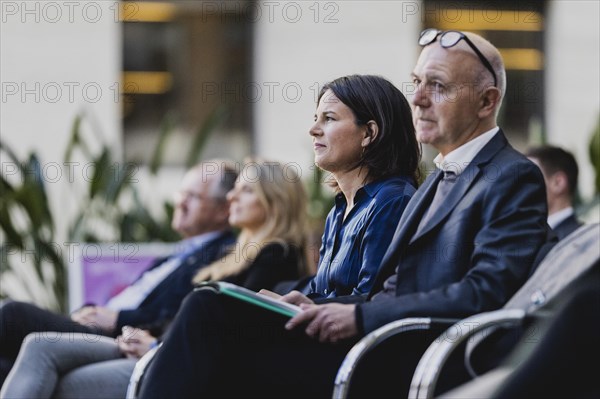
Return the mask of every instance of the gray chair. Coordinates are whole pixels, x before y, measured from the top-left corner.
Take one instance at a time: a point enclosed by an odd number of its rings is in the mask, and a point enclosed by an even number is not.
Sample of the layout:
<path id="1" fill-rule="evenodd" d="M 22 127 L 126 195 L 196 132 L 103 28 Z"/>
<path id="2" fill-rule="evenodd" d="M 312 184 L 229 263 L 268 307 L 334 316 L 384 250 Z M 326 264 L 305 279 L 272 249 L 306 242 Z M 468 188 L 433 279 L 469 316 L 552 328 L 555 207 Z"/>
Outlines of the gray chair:
<path id="1" fill-rule="evenodd" d="M 495 328 L 500 322 L 520 327 L 525 326 L 522 337 L 500 364 L 489 371 L 438 396 L 444 398 L 455 398 L 556 397 L 600 397 L 600 383 L 597 377 L 597 368 L 593 366 L 600 356 L 600 260 L 592 268 L 584 273 L 545 305 L 529 314 L 517 315 L 514 309 L 502 310 L 471 318 L 471 323 L 478 328 L 460 336 L 460 341 L 470 340 L 491 325 Z M 427 398 L 436 397 L 436 381 L 446 372 L 446 360 L 456 349 L 456 342 L 451 345 L 431 345 L 418 364 L 411 386 L 410 398 Z M 474 346 L 486 340 L 476 339 Z"/>
<path id="2" fill-rule="evenodd" d="M 352 378 L 361 360 L 376 347 L 391 337 L 410 331 L 419 330 L 429 330 L 434 327 L 445 325 L 450 328 L 442 335 L 453 339 L 436 339 L 423 355 L 415 371 L 409 393 L 410 398 L 433 398 L 442 367 L 454 351 L 468 340 L 466 368 L 473 376 L 475 372 L 471 365 L 469 356 L 482 338 L 491 334 L 491 328 L 497 329 L 502 326 L 521 324 L 527 315 L 537 311 L 549 301 L 563 291 L 566 286 L 597 264 L 600 258 L 600 224 L 591 224 L 583 226 L 555 245 L 541 262 L 533 274 L 524 285 L 500 311 L 483 313 L 466 319 L 453 321 L 433 318 L 413 318 L 395 321 L 384 326 L 367 335 L 353 347 L 344 360 L 336 376 L 333 397 L 339 399 L 348 397 Z"/>

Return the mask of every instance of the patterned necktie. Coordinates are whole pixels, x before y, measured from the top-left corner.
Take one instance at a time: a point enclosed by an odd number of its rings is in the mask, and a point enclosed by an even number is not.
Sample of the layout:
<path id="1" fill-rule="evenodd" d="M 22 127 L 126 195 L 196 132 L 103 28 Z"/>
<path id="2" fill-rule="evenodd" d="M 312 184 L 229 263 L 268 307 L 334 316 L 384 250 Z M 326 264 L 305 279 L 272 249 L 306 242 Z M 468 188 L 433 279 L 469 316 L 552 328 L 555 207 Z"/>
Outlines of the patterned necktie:
<path id="1" fill-rule="evenodd" d="M 417 230 L 415 234 L 419 234 L 421 230 L 426 224 L 430 218 L 441 205 L 443 201 L 455 183 L 457 175 L 451 171 L 445 171 L 441 172 L 438 172 L 441 176 L 436 177 L 437 181 L 432 184 L 437 184 L 436 192 L 430 205 L 424 214 L 420 222 Z M 384 281 L 382 290 L 373 297 L 380 295 L 395 295 L 397 283 L 398 266 L 397 266 L 394 273 Z"/>

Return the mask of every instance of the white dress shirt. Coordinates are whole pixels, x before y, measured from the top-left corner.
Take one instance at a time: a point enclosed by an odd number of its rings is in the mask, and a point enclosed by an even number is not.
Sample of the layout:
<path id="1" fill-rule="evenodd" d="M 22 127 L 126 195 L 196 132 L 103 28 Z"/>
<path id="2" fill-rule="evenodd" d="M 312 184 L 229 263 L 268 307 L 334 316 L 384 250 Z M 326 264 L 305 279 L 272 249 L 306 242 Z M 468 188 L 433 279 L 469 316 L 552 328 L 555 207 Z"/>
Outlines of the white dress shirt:
<path id="1" fill-rule="evenodd" d="M 553 229 L 566 219 L 572 215 L 574 214 L 574 209 L 572 207 L 568 207 L 556 212 L 551 215 L 549 215 L 547 221 L 549 226 Z"/>
<path id="2" fill-rule="evenodd" d="M 499 130 L 499 127 L 495 127 L 462 145 L 449 153 L 445 157 L 440 153 L 435 157 L 434 162 L 438 168 L 444 171 L 453 171 L 457 176 L 461 174 L 485 145 L 492 139 Z"/>

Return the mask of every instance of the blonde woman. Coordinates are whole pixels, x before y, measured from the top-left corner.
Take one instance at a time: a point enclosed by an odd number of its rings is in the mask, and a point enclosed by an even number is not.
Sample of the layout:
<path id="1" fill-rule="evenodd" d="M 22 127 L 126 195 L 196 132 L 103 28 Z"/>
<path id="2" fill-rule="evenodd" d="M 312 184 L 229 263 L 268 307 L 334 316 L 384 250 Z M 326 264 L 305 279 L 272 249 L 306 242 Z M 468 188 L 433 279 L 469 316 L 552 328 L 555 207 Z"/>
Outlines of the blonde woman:
<path id="1" fill-rule="evenodd" d="M 301 180 L 295 170 L 279 163 L 250 158 L 246 163 L 239 175 L 233 190 L 229 192 L 227 197 L 230 203 L 230 212 L 229 221 L 232 226 L 240 228 L 239 238 L 229 254 L 207 267 L 200 270 L 194 278 L 195 283 L 212 280 L 228 281 L 255 291 L 267 287 L 273 288 L 277 282 L 297 278 L 305 273 L 304 250 L 306 235 L 306 197 Z"/>
<path id="2" fill-rule="evenodd" d="M 253 290 L 272 288 L 279 282 L 302 277 L 305 268 L 304 249 L 306 233 L 305 224 L 306 195 L 300 178 L 294 169 L 280 163 L 250 158 L 241 170 L 234 187 L 227 195 L 230 206 L 229 213 L 229 223 L 240 230 L 236 243 L 229 249 L 224 257 L 201 269 L 194 278 L 195 283 L 210 280 L 225 280 Z M 31 334 L 27 337 L 16 364 L 0 394 L 0 398 L 48 398 L 52 397 L 71 398 L 125 397 L 128 382 L 137 359 L 158 342 L 148 331 L 126 326 L 117 340 L 90 334 L 65 334 L 57 337 L 55 333 L 49 333 L 50 339 Z M 202 196 L 196 195 L 196 201 L 207 201 Z"/>

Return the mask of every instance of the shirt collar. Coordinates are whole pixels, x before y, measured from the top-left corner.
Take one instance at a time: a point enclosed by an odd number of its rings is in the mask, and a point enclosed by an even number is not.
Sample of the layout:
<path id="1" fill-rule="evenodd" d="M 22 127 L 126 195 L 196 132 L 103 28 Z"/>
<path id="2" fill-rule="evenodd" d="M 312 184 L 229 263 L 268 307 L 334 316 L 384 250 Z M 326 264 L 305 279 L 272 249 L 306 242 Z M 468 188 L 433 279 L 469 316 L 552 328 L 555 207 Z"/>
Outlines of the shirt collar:
<path id="1" fill-rule="evenodd" d="M 362 196 L 363 191 L 367 195 L 372 198 L 377 194 L 379 190 L 385 186 L 391 181 L 397 180 L 406 182 L 414 186 L 415 186 L 411 179 L 404 176 L 390 176 L 373 181 L 363 186 L 358 189 L 355 195 L 355 200 L 359 200 Z M 339 201 L 345 202 L 345 197 L 341 191 L 340 193 L 336 195 L 336 202 L 339 206 Z"/>
<path id="2" fill-rule="evenodd" d="M 471 140 L 450 152 L 444 157 L 441 153 L 436 156 L 433 161 L 438 168 L 444 171 L 451 171 L 459 175 L 461 174 L 472 161 L 479 152 L 495 135 L 499 131 L 499 127 L 495 127 Z"/>
<path id="3" fill-rule="evenodd" d="M 403 181 L 413 185 L 412 180 L 404 176 L 392 176 L 390 177 L 382 178 L 369 183 L 362 187 L 367 195 L 371 197 L 375 197 L 379 190 L 388 184 L 392 181 Z"/>
<path id="4" fill-rule="evenodd" d="M 220 231 L 213 231 L 190 237 L 180 241 L 177 245 L 176 253 L 184 253 L 192 251 L 203 245 L 207 242 L 215 238 L 223 232 Z"/>
<path id="5" fill-rule="evenodd" d="M 562 222 L 569 217 L 574 214 L 574 210 L 572 207 L 568 207 L 554 213 L 551 215 L 549 215 L 547 221 L 549 226 L 554 229 L 557 226 Z"/>

